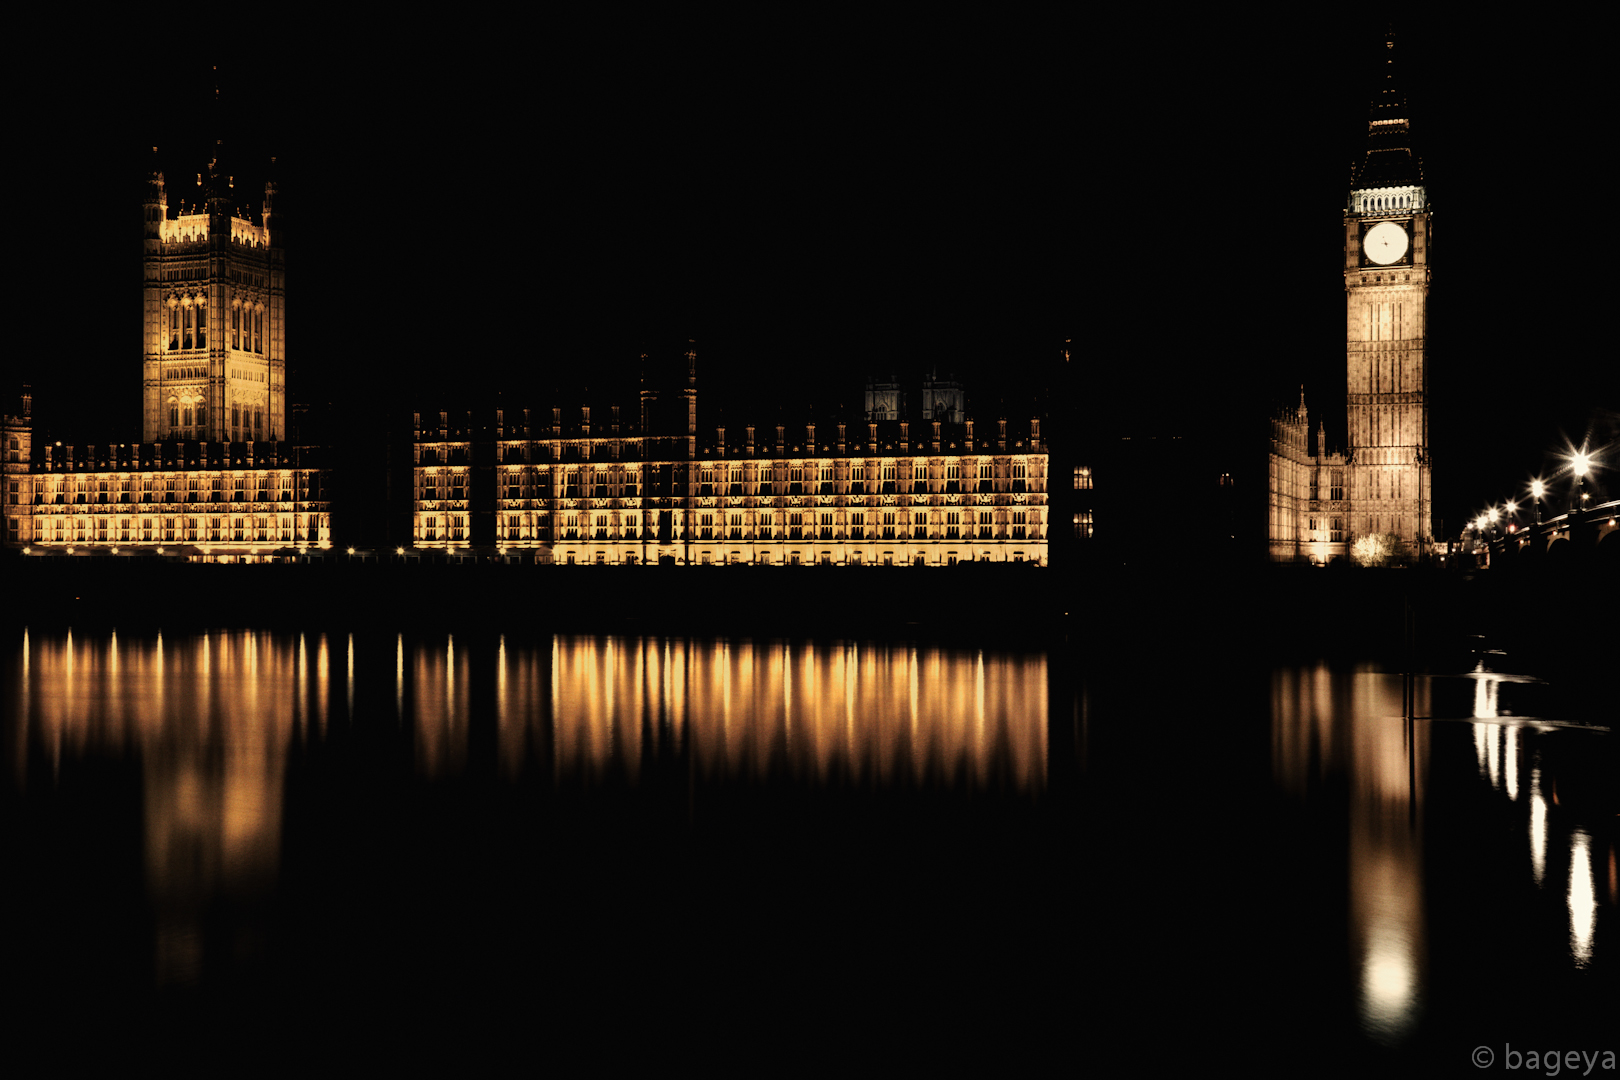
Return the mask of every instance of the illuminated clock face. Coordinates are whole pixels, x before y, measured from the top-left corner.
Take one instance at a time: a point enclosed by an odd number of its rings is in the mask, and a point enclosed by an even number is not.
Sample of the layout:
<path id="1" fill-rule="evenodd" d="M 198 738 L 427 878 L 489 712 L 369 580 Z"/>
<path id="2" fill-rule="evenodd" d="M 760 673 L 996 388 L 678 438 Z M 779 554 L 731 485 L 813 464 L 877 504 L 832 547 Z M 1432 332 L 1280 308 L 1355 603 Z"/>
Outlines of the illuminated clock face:
<path id="1" fill-rule="evenodd" d="M 1404 229 L 1394 222 L 1385 221 L 1375 226 L 1366 233 L 1363 242 L 1364 249 L 1368 259 L 1373 263 L 1380 265 L 1387 265 L 1396 262 L 1406 254 L 1408 247 L 1408 238 Z"/>

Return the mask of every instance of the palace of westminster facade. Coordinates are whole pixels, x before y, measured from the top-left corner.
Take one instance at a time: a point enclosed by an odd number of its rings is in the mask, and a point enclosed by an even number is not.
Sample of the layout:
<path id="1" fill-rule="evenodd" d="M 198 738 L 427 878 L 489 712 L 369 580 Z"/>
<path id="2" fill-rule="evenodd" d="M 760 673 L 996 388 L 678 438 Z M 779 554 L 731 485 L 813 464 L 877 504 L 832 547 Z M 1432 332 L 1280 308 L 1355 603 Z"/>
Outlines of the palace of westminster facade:
<path id="1" fill-rule="evenodd" d="M 199 205 L 170 215 L 163 173 L 150 172 L 144 204 L 143 442 L 136 444 L 34 445 L 30 395 L 24 391 L 19 411 L 4 416 L 5 545 L 32 554 L 156 554 L 199 561 L 269 560 L 331 547 L 330 470 L 321 466 L 321 450 L 287 442 L 283 250 L 274 212 L 275 185 L 267 183 L 259 223 L 233 206 L 233 181 L 209 165 Z"/>
<path id="2" fill-rule="evenodd" d="M 508 554 L 534 552 L 549 562 L 603 564 L 905 565 L 938 566 L 985 561 L 1044 564 L 1048 558 L 1050 458 L 1037 417 L 1012 425 L 1001 419 L 982 432 L 962 416 L 962 391 L 955 383 L 925 381 L 921 423 L 893 418 L 906 414 L 901 390 L 893 382 L 868 385 L 866 423 L 735 429 L 718 428 L 700 444 L 696 423 L 695 346 L 691 341 L 676 365 L 643 356 L 643 371 L 664 369 L 664 379 L 644 382 L 638 426 L 630 426 L 615 407 L 595 424 L 587 407 L 565 421 L 560 408 L 543 415 L 496 412 L 487 424 L 453 424 L 443 412 L 426 428 L 416 414 L 413 535 L 415 548 L 450 550 L 489 544 Z M 1075 530 L 1089 536 L 1090 511 L 1073 512 Z M 1090 487 L 1089 469 L 1075 469 L 1077 486 Z M 481 482 L 478 463 L 489 464 Z"/>
<path id="3" fill-rule="evenodd" d="M 695 345 L 643 357 L 638 424 L 614 407 L 594 424 L 590 409 L 502 412 L 452 425 L 446 413 L 415 424 L 409 541 L 395 544 L 394 555 L 482 556 L 568 564 L 946 565 L 985 561 L 1042 565 L 1048 561 L 1050 456 L 1037 418 L 974 427 L 959 383 L 929 378 L 918 409 L 907 411 L 905 390 L 895 380 L 868 384 L 864 424 L 715 432 L 698 438 Z M 200 562 L 318 559 L 333 546 L 333 475 L 320 448 L 288 442 L 283 253 L 270 183 L 258 221 L 232 207 L 233 182 L 210 162 L 198 207 L 171 215 L 161 171 L 150 173 L 144 206 L 143 441 L 137 444 L 35 445 L 29 396 L 5 416 L 5 546 L 30 555 L 157 555 Z M 1075 535 L 1090 535 L 1090 509 L 1073 511 Z M 1090 469 L 1075 467 L 1075 488 L 1090 488 Z"/>
<path id="4" fill-rule="evenodd" d="M 863 416 L 830 424 L 698 431 L 695 345 L 643 355 L 639 409 L 547 408 L 458 415 L 415 414 L 408 513 L 400 507 L 393 554 L 591 564 L 948 565 L 971 562 L 1047 564 L 1052 539 L 1091 536 L 1090 469 L 1052 451 L 1040 418 L 969 420 L 960 384 L 930 377 L 910 409 L 898 382 L 869 382 Z M 196 561 L 260 561 L 316 557 L 342 540 L 333 536 L 332 472 L 321 449 L 288 441 L 284 257 L 270 183 L 257 221 L 233 208 L 232 180 L 210 164 L 198 206 L 171 215 L 161 171 L 150 173 L 145 200 L 142 443 L 35 447 L 28 405 L 5 417 L 5 546 L 32 554 L 160 553 Z M 1312 449 L 1305 402 L 1272 418 L 1268 487 L 1268 549 L 1272 560 L 1325 562 L 1347 555 L 1361 536 L 1394 535 L 1399 556 L 1420 558 L 1432 535 L 1426 349 L 1432 210 L 1394 70 L 1392 38 L 1373 99 L 1365 157 L 1354 170 L 1343 214 L 1348 449 L 1329 454 L 1321 426 Z"/>

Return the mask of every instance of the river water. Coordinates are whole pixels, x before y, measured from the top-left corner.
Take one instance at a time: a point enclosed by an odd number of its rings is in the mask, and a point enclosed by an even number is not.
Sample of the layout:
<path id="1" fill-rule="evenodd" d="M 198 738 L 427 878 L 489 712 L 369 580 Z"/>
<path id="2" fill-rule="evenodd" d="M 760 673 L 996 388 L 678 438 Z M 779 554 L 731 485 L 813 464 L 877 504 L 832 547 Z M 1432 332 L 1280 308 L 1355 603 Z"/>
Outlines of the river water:
<path id="1" fill-rule="evenodd" d="M 269 1054 L 315 1031 L 386 1032 L 393 1054 L 445 1039 L 459 1056 L 491 1040 L 532 1039 L 586 1059 L 697 1053 L 768 1063 L 878 1055 L 893 1060 L 1097 1061 L 1248 1060 L 1312 1069 L 1340 1059 L 1464 1069 L 1476 1047 L 1610 1051 L 1619 923 L 1614 742 L 1604 717 L 1558 715 L 1549 688 L 1492 652 L 1412 681 L 1367 662 L 1117 661 L 1091 647 L 977 648 L 903 640 L 809 640 L 313 631 L 122 634 L 20 629 L 9 644 L 4 736 L 10 801 L 11 969 L 36 1001 L 132 1019 L 178 1049 L 250 1028 Z"/>

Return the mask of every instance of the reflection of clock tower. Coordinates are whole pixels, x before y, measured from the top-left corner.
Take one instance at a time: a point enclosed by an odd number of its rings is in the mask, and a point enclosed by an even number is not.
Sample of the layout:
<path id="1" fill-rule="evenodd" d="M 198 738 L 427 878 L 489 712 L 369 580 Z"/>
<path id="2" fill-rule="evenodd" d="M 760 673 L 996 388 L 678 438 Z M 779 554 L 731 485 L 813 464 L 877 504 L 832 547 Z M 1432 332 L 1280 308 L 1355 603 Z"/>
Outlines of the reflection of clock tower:
<path id="1" fill-rule="evenodd" d="M 1426 341 L 1432 217 L 1420 159 L 1413 148 L 1406 100 L 1397 78 L 1393 35 L 1386 35 L 1371 105 L 1366 156 L 1355 166 L 1344 215 L 1344 276 L 1347 300 L 1347 400 L 1350 474 L 1349 541 L 1369 535 L 1392 533 L 1401 539 L 1404 555 L 1418 555 L 1430 539 L 1431 496 L 1428 439 Z"/>

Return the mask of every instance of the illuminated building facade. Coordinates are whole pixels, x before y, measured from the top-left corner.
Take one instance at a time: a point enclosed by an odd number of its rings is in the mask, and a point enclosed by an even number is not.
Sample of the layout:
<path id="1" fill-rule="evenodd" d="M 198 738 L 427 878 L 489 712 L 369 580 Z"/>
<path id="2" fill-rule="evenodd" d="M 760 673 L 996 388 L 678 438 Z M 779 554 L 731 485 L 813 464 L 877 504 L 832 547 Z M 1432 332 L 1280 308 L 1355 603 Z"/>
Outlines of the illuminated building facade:
<path id="1" fill-rule="evenodd" d="M 1386 36 L 1369 112 L 1367 147 L 1354 169 L 1344 211 L 1343 279 L 1346 296 L 1346 365 L 1348 448 L 1342 460 L 1327 455 L 1319 440 L 1316 456 L 1306 453 L 1304 403 L 1296 415 L 1272 418 L 1270 553 L 1275 560 L 1344 553 L 1333 545 L 1375 535 L 1393 537 L 1393 555 L 1400 559 L 1420 558 L 1431 539 L 1431 458 L 1428 444 L 1427 309 L 1433 229 L 1432 212 L 1421 161 L 1413 147 L 1407 102 L 1396 74 L 1393 36 Z M 1329 526 L 1322 541 L 1322 520 L 1341 522 L 1343 530 Z"/>
<path id="2" fill-rule="evenodd" d="M 1426 351 L 1432 215 L 1420 159 L 1413 149 L 1407 103 L 1397 78 L 1393 36 L 1388 36 L 1370 109 L 1367 150 L 1354 173 L 1344 215 L 1344 280 L 1347 299 L 1347 397 L 1350 522 L 1351 537 L 1392 534 L 1406 557 L 1420 556 L 1431 539 L 1431 504 Z"/>
<path id="3" fill-rule="evenodd" d="M 32 554 L 132 554 L 147 551 L 204 562 L 292 557 L 298 548 L 331 546 L 326 471 L 314 463 L 315 451 L 282 444 L 172 442 L 43 448 L 24 481 L 28 488 L 12 529 L 12 504 L 7 504 L 7 542 L 21 544 Z"/>
<path id="4" fill-rule="evenodd" d="M 1270 557 L 1278 562 L 1305 560 L 1321 565 L 1347 554 L 1346 524 L 1350 519 L 1350 505 L 1346 497 L 1347 460 L 1345 454 L 1327 452 L 1325 427 L 1319 423 L 1314 454 L 1309 446 L 1308 412 L 1302 391 L 1298 408 L 1281 410 L 1271 418 L 1271 437 L 1268 467 Z"/>
<path id="5" fill-rule="evenodd" d="M 274 442 L 286 438 L 284 260 L 274 209 L 275 184 L 267 182 L 259 221 L 233 207 L 234 178 L 220 174 L 217 157 L 198 178 L 202 204 L 170 214 L 163 172 L 155 170 L 148 176 L 144 210 L 143 441 Z"/>
<path id="6" fill-rule="evenodd" d="M 892 420 L 903 413 L 897 386 L 878 383 L 869 421 L 734 431 L 719 427 L 699 442 L 696 415 L 695 349 L 688 345 L 680 370 L 643 381 L 641 425 L 629 425 L 616 406 L 593 426 L 591 410 L 583 407 L 564 420 L 562 409 L 495 413 L 492 424 L 456 423 L 442 412 L 426 427 L 416 415 L 412 544 L 419 549 L 463 550 L 493 547 L 505 553 L 561 563 L 618 564 L 890 565 L 945 566 L 966 562 L 1047 563 L 1049 456 L 1038 417 L 1011 426 L 1005 419 L 977 429 L 974 422 Z M 933 387 L 945 413 L 961 407 L 960 387 Z"/>
<path id="7" fill-rule="evenodd" d="M 267 184 L 261 224 L 227 209 L 231 178 L 218 175 L 215 162 L 198 178 L 206 200 L 202 209 L 170 215 L 161 172 L 150 173 L 143 215 L 145 254 L 143 433 L 141 444 L 34 445 L 30 397 L 25 391 L 18 414 L 5 416 L 5 544 L 31 555 L 156 554 L 199 561 L 280 560 L 330 545 L 329 471 L 321 466 L 321 451 L 285 442 L 283 275 L 278 233 L 271 228 L 274 187 Z"/>

